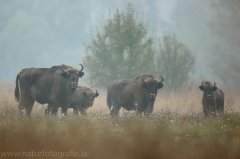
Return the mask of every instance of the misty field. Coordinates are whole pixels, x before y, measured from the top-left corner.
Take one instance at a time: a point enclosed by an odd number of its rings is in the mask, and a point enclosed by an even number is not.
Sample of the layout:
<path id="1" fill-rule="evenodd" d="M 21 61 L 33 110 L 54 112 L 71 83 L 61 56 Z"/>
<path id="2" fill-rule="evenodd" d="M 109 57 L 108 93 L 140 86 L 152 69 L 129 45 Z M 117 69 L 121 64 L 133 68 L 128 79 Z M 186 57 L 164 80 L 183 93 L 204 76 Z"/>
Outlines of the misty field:
<path id="1" fill-rule="evenodd" d="M 110 117 L 108 109 L 106 105 L 106 90 L 97 90 L 101 94 L 95 99 L 93 107 L 87 110 L 88 116 L 76 116 L 72 114 L 73 110 L 69 108 L 67 117 L 60 117 L 44 116 L 44 110 L 47 106 L 35 103 L 31 118 L 18 115 L 17 103 L 14 98 L 14 83 L 0 83 L 0 158 L 70 158 L 99 158 L 122 159 L 143 158 L 148 159 L 152 158 L 175 159 L 213 159 L 240 158 L 240 91 L 235 88 L 222 88 L 225 94 L 225 114 L 214 118 L 205 118 L 202 113 L 201 99 L 202 93 L 198 88 L 198 84 L 192 84 L 192 87 L 183 88 L 177 92 L 167 93 L 159 89 L 153 113 L 148 117 L 140 116 L 136 116 L 134 111 L 126 111 L 121 109 L 119 117 L 115 119 Z"/>

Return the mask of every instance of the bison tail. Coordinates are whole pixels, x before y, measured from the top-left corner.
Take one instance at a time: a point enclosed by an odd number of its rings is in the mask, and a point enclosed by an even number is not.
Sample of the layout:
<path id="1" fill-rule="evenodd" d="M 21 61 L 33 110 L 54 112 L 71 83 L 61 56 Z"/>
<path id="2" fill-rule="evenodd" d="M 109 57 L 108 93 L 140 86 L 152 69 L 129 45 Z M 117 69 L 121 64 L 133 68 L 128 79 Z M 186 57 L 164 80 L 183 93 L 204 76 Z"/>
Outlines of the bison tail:
<path id="1" fill-rule="evenodd" d="M 19 75 L 17 75 L 16 80 L 15 94 L 15 98 L 18 103 L 19 101 L 19 86 L 18 85 Z"/>
<path id="2" fill-rule="evenodd" d="M 112 106 L 112 102 L 111 102 L 109 90 L 107 92 L 107 105 L 110 110 Z"/>

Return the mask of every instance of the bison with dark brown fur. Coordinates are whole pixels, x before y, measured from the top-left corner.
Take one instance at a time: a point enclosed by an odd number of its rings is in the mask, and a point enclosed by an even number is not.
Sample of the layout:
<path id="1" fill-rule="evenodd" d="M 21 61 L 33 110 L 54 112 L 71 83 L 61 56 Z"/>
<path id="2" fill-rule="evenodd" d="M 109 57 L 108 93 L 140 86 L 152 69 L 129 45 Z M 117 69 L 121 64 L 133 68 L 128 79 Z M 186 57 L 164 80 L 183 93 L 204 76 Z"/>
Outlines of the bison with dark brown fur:
<path id="1" fill-rule="evenodd" d="M 82 115 L 86 115 L 87 114 L 86 111 L 88 108 L 92 106 L 95 98 L 98 97 L 99 94 L 96 89 L 96 91 L 95 93 L 89 88 L 81 86 L 78 86 L 74 94 L 70 103 L 69 108 L 73 108 L 74 110 L 74 114 L 78 115 L 80 110 Z"/>
<path id="2" fill-rule="evenodd" d="M 19 104 L 18 109 L 19 107 L 20 114 L 25 108 L 27 116 L 30 116 L 35 101 L 41 104 L 49 103 L 49 104 L 52 109 L 52 114 L 56 114 L 59 106 L 62 108 L 64 113 L 66 114 L 69 103 L 74 92 L 78 84 L 78 79 L 84 75 L 83 68 L 83 65 L 79 64 L 82 66 L 82 69 L 79 71 L 69 66 L 63 65 L 58 66 L 54 66 L 50 68 L 27 68 L 20 71 L 17 76 L 16 79 L 15 97 Z M 19 85 L 20 87 L 20 93 L 19 90 Z"/>
<path id="3" fill-rule="evenodd" d="M 139 76 L 138 76 L 134 79 L 121 79 L 115 80 L 109 83 L 107 94 L 107 104 L 109 108 L 110 109 L 111 109 L 110 115 L 115 116 L 119 114 L 119 109 L 122 107 L 126 109 L 127 110 L 136 110 L 137 114 L 142 114 L 142 111 L 145 115 L 149 115 L 153 110 L 155 99 L 157 95 L 157 90 L 163 87 L 163 77 L 160 82 L 155 78 L 151 75 L 141 75 Z"/>
<path id="4" fill-rule="evenodd" d="M 217 112 L 221 113 L 224 112 L 224 94 L 221 89 L 220 89 L 216 87 L 216 85 L 215 81 L 213 86 L 212 83 L 208 81 L 204 81 L 206 82 L 202 82 L 200 86 L 199 85 L 199 89 L 203 91 L 202 102 L 203 107 L 203 111 L 205 116 L 216 115 Z"/>

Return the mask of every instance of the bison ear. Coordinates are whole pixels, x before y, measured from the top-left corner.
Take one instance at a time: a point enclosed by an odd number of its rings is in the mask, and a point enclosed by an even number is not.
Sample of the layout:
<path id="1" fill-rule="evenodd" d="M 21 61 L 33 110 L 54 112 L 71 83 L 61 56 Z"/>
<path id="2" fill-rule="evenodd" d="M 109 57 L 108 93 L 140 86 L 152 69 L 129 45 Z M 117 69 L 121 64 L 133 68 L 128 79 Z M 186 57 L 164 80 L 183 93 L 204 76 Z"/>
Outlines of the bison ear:
<path id="1" fill-rule="evenodd" d="M 199 86 L 199 89 L 203 91 L 204 90 L 203 86 Z"/>
<path id="2" fill-rule="evenodd" d="M 216 91 L 217 89 L 217 87 L 213 87 L 213 91 Z"/>
<path id="3" fill-rule="evenodd" d="M 158 88 L 159 89 L 163 87 L 163 83 L 159 82 L 158 85 L 157 89 Z"/>
<path id="4" fill-rule="evenodd" d="M 84 72 L 79 72 L 79 77 L 81 78 L 84 74 Z"/>
<path id="5" fill-rule="evenodd" d="M 63 72 L 61 74 L 62 77 L 67 78 L 67 73 Z"/>

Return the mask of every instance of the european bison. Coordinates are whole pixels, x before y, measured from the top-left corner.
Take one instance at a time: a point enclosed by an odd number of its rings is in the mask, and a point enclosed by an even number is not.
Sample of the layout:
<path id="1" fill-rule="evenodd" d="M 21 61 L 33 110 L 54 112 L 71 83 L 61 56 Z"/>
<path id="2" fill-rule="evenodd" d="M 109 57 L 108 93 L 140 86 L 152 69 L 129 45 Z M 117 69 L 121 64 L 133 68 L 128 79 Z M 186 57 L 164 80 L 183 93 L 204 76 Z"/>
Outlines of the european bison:
<path id="1" fill-rule="evenodd" d="M 73 108 L 74 110 L 74 114 L 79 115 L 79 109 L 82 115 L 86 115 L 87 114 L 86 112 L 87 108 L 91 107 L 93 104 L 95 98 L 99 96 L 99 94 L 96 89 L 96 91 L 95 93 L 89 88 L 81 86 L 78 86 L 74 94 L 70 103 L 69 108 Z"/>
<path id="2" fill-rule="evenodd" d="M 205 81 L 204 83 L 203 81 L 199 87 L 199 89 L 203 91 L 202 102 L 204 115 L 207 116 L 211 115 L 216 115 L 217 112 L 221 113 L 224 112 L 224 94 L 221 89 L 220 89 L 216 87 L 216 85 L 215 81 L 213 86 L 212 83 L 208 81 Z"/>
<path id="3" fill-rule="evenodd" d="M 54 66 L 50 68 L 28 68 L 21 70 L 18 74 L 16 78 L 15 97 L 19 104 L 18 109 L 19 107 L 20 114 L 25 108 L 27 116 L 30 116 L 35 101 L 41 104 L 48 103 L 52 109 L 52 114 L 56 114 L 59 106 L 62 108 L 64 113 L 66 113 L 69 103 L 74 92 L 78 84 L 78 79 L 84 75 L 82 71 L 84 67 L 80 64 L 82 67 L 80 71 L 77 70 L 69 66 L 64 65 Z M 20 87 L 20 93 L 19 90 L 19 85 Z"/>
<path id="4" fill-rule="evenodd" d="M 107 104 L 109 108 L 113 107 L 109 114 L 112 116 L 117 116 L 119 113 L 119 109 L 122 107 L 126 109 L 127 110 L 136 110 L 137 114 L 142 114 L 143 111 L 144 115 L 149 115 L 153 110 L 155 99 L 157 94 L 157 90 L 163 87 L 163 79 L 159 82 L 154 76 L 150 75 L 141 75 L 139 76 L 138 76 L 134 79 L 121 79 L 115 80 L 109 83 L 107 94 Z"/>

